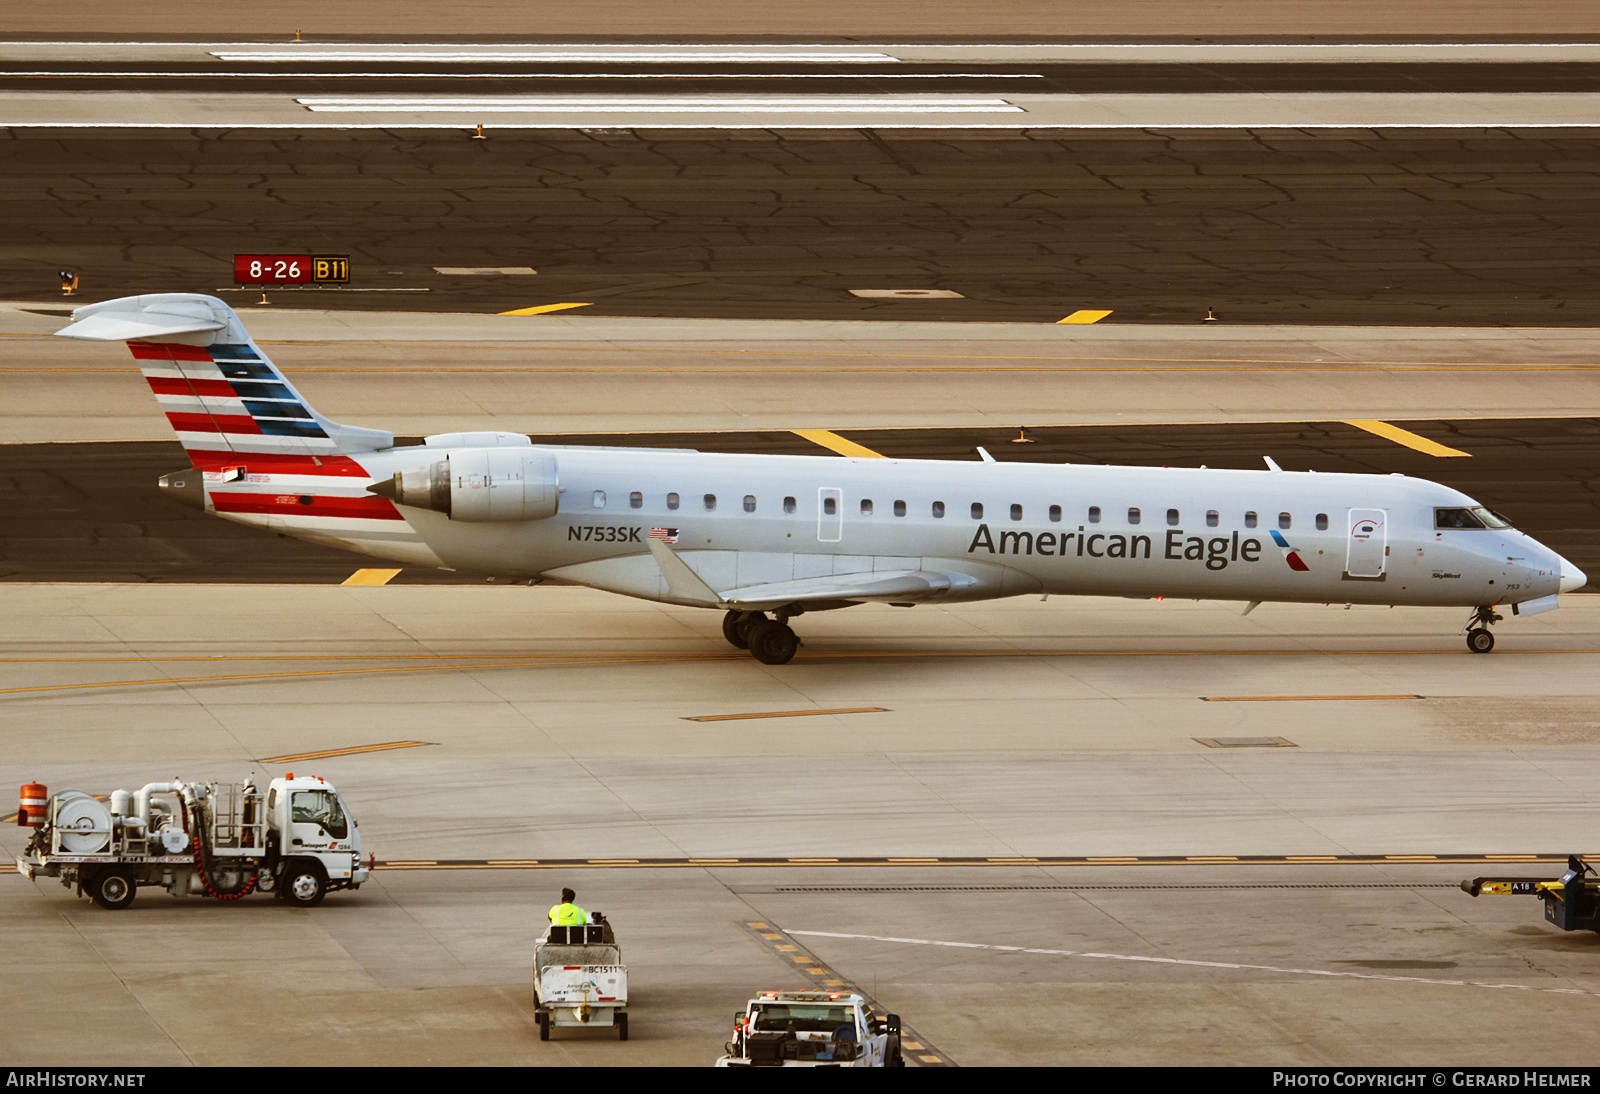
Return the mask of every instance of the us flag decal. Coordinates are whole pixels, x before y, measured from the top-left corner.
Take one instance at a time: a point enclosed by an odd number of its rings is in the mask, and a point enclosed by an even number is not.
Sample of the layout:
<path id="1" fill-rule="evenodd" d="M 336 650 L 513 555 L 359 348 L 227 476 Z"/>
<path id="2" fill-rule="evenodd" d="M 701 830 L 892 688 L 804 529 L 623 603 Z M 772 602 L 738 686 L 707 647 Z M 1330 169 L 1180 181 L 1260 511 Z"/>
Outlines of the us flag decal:
<path id="1" fill-rule="evenodd" d="M 677 542 L 680 531 L 676 528 L 668 528 L 654 527 L 650 529 L 649 538 L 653 540 L 659 540 L 669 544 L 673 544 Z"/>

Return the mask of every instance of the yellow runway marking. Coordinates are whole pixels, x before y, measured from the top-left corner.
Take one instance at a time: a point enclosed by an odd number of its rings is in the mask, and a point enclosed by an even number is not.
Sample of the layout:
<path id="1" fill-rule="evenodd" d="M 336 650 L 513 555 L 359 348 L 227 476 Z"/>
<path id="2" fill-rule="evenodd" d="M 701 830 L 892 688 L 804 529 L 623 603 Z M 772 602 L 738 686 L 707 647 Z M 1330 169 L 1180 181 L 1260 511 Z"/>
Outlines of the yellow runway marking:
<path id="1" fill-rule="evenodd" d="M 1057 324 L 1093 324 L 1112 314 L 1112 310 L 1078 310 L 1058 321 Z"/>
<path id="2" fill-rule="evenodd" d="M 681 720 L 700 722 L 715 722 L 736 720 L 795 717 L 822 715 L 837 715 L 872 712 L 888 712 L 888 708 L 872 707 L 848 708 L 729 714 L 685 717 Z"/>
<path id="3" fill-rule="evenodd" d="M 791 431 L 796 435 L 845 456 L 860 458 L 886 458 L 881 454 L 847 439 L 829 430 L 817 429 L 798 429 Z"/>
<path id="4" fill-rule="evenodd" d="M 435 742 L 413 741 L 398 741 L 286 755 L 259 759 L 259 763 L 282 764 L 295 763 L 351 755 L 431 745 Z"/>
<path id="5" fill-rule="evenodd" d="M 1344 420 L 1343 424 L 1349 425 L 1418 451 L 1438 457 L 1470 457 L 1471 454 L 1433 441 L 1387 422 L 1379 420 Z"/>
<path id="6" fill-rule="evenodd" d="M 497 314 L 509 316 L 525 316 L 550 313 L 593 305 L 589 303 L 579 303 L 569 302 L 543 305 L 503 312 Z"/>
<path id="7" fill-rule="evenodd" d="M 340 584 L 344 586 L 384 586 L 402 571 L 398 569 L 364 568 L 356 571 Z"/>
<path id="8" fill-rule="evenodd" d="M 0 695 L 56 692 L 82 689 L 305 678 L 323 676 L 526 668 L 530 669 L 749 660 L 743 653 L 626 657 L 598 657 L 570 660 L 517 661 L 485 664 L 404 666 L 246 674 L 184 678 L 163 678 L 0 688 Z M 1460 650 L 1430 650 L 1307 651 L 1279 650 L 1131 651 L 892 651 L 865 653 L 802 654 L 801 661 L 980 658 L 1209 657 L 1314 657 L 1460 655 Z M 1600 649 L 1575 649 L 1567 650 L 1504 650 L 1501 656 L 1582 655 L 1600 654 Z"/>
<path id="9" fill-rule="evenodd" d="M 1337 695 L 1271 696 L 1200 696 L 1201 701 L 1212 702 L 1272 702 L 1317 701 L 1406 700 L 1424 699 L 1425 696 L 1416 694 L 1365 694 L 1361 695 Z"/>

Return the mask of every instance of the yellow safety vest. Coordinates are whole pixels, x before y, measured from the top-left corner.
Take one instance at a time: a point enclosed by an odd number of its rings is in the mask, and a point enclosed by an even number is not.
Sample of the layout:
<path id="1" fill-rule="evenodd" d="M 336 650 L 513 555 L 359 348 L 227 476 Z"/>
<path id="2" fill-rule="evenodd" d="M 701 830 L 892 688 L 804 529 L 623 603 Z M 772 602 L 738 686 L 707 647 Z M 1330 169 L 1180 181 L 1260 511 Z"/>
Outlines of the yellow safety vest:
<path id="1" fill-rule="evenodd" d="M 553 924 L 562 926 L 581 925 L 588 923 L 587 913 L 580 907 L 571 903 L 563 903 L 552 907 L 549 911 L 548 918 Z"/>

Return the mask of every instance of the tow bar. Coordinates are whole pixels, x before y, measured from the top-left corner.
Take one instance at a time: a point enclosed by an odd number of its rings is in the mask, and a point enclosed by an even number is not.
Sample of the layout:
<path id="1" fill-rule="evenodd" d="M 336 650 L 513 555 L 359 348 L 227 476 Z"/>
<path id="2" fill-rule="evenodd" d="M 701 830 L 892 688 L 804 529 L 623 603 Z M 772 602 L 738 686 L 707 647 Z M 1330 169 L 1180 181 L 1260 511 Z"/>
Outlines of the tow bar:
<path id="1" fill-rule="evenodd" d="M 1481 895 L 1537 895 L 1544 903 L 1544 919 L 1563 930 L 1600 930 L 1600 880 L 1594 868 L 1576 854 L 1568 857 L 1568 870 L 1554 881 L 1535 878 L 1480 877 L 1460 882 L 1461 889 L 1474 897 Z"/>

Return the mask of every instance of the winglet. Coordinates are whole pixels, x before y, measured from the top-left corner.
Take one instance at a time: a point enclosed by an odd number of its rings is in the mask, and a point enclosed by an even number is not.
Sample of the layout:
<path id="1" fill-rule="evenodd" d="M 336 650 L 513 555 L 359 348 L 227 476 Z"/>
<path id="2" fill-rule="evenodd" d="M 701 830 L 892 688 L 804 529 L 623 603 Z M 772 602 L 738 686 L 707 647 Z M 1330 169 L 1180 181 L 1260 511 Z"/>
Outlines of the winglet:
<path id="1" fill-rule="evenodd" d="M 676 601 L 710 607 L 722 607 L 726 605 L 719 595 L 712 589 L 680 558 L 661 540 L 647 540 L 647 546 L 650 551 L 667 582 L 669 596 Z"/>
<path id="2" fill-rule="evenodd" d="M 1274 459 L 1269 456 L 1262 456 L 1270 472 L 1281 472 L 1282 468 L 1278 465 Z"/>

